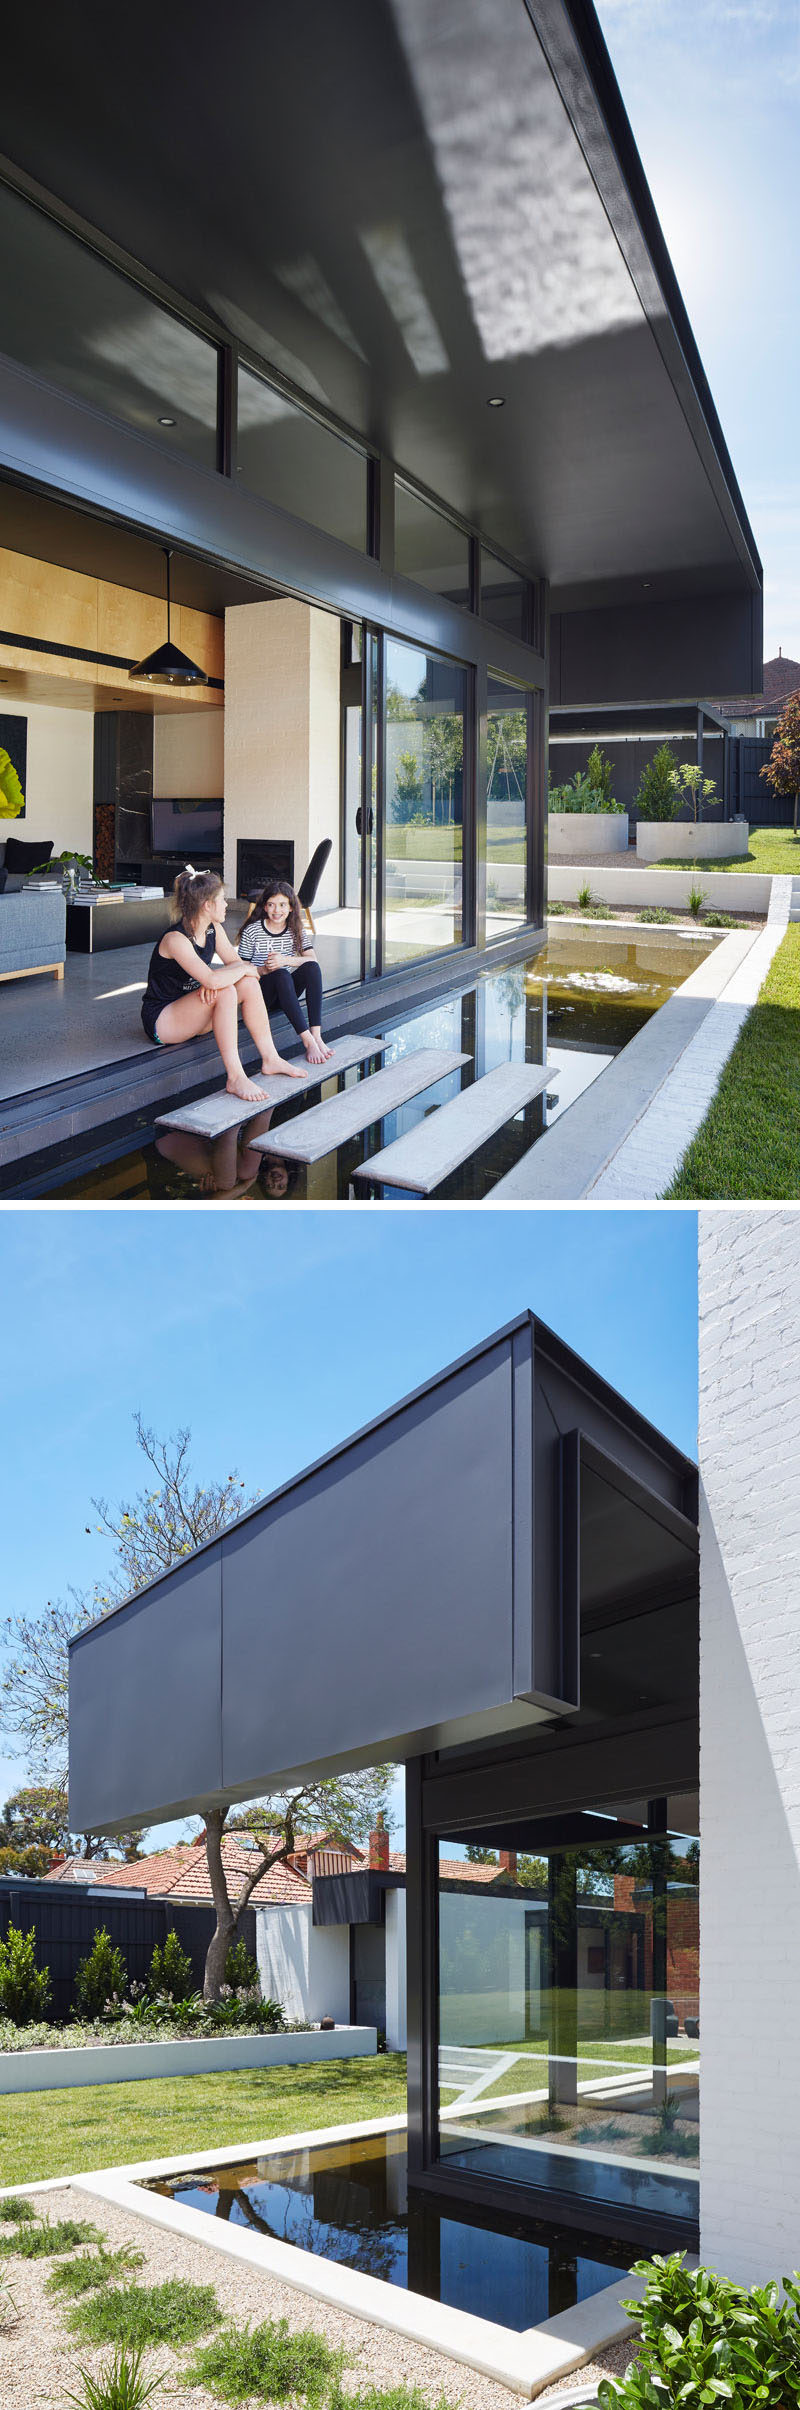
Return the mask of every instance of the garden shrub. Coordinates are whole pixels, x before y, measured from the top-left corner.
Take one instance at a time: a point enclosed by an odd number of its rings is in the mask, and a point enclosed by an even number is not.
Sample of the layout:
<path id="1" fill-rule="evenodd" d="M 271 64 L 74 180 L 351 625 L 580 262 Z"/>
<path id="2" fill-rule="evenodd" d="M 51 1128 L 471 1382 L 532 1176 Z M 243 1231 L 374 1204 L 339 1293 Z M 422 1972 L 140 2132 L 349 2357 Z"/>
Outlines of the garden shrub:
<path id="1" fill-rule="evenodd" d="M 784 2301 L 777 2283 L 748 2290 L 706 2269 L 688 2271 L 681 2254 L 636 2263 L 632 2272 L 646 2280 L 645 2304 L 622 2303 L 641 2324 L 640 2356 L 622 2379 L 602 2379 L 597 2392 L 603 2410 L 679 2410 L 707 2404 L 720 2410 L 787 2410 L 800 2399 L 800 2281 L 786 2279 Z"/>
<path id="2" fill-rule="evenodd" d="M 644 766 L 635 800 L 636 809 L 640 820 L 660 822 L 672 821 L 681 809 L 681 796 L 674 783 L 673 774 L 677 766 L 669 745 L 661 745 Z"/>
<path id="3" fill-rule="evenodd" d="M 578 770 L 571 782 L 550 788 L 548 808 L 553 812 L 582 813 L 613 812 L 622 813 L 623 806 L 596 786 L 588 772 Z"/>
<path id="4" fill-rule="evenodd" d="M 91 1954 L 79 1962 L 75 1978 L 75 2004 L 82 2017 L 90 2020 L 102 2017 L 109 2009 L 119 2005 L 124 1998 L 127 1981 L 126 1965 L 121 1950 L 112 1944 L 107 1929 L 101 1926 L 95 1934 Z"/>
<path id="5" fill-rule="evenodd" d="M 96 2250 L 73 2259 L 61 2259 L 48 2276 L 45 2289 L 49 2292 L 59 2294 L 65 2293 L 76 2296 L 112 2282 L 119 2276 L 144 2264 L 144 2253 L 128 2245 L 110 2251 L 102 2241 Z"/>
<path id="6" fill-rule="evenodd" d="M 169 1928 L 163 1947 L 154 1945 L 147 1981 L 149 1993 L 152 1999 L 161 1998 L 177 2003 L 187 2000 L 194 1995 L 196 1989 L 191 1959 L 183 1949 L 174 1926 Z"/>
<path id="7" fill-rule="evenodd" d="M 163 2375 L 145 2376 L 142 2367 L 143 2353 L 140 2349 L 130 2353 L 124 2349 L 115 2352 L 113 2360 L 98 2374 L 79 2368 L 82 2390 L 80 2394 L 67 2394 L 66 2401 L 78 2410 L 143 2410 L 165 2383 Z"/>
<path id="8" fill-rule="evenodd" d="M 340 2378 L 344 2354 L 330 2346 L 325 2337 L 312 2328 L 291 2332 L 285 2319 L 265 2322 L 255 2328 L 227 2326 L 213 2342 L 199 2350 L 183 2379 L 190 2388 L 202 2385 L 213 2390 L 227 2403 L 245 2403 L 255 2398 L 273 2404 L 304 2397 L 311 2405 L 328 2400 L 333 2379 L 333 2399 L 341 2402 Z"/>
<path id="9" fill-rule="evenodd" d="M 70 2219 L 55 2221 L 43 2219 L 32 2225 L 25 2224 L 18 2234 L 0 2236 L 0 2253 L 31 2259 L 58 2255 L 73 2251 L 86 2242 L 100 2243 L 102 2238 L 98 2229 L 92 2223 Z"/>
<path id="10" fill-rule="evenodd" d="M 12 2021 L 15 2026 L 25 2026 L 46 2015 L 50 1997 L 50 1978 L 48 1970 L 37 1968 L 35 1953 L 35 1938 L 33 1932 L 23 1933 L 10 1924 L 5 1942 L 0 1939 L 0 2008 Z"/>
<path id="11" fill-rule="evenodd" d="M 156 2286 L 143 2286 L 133 2282 L 108 2290 L 95 2290 L 77 2301 L 67 2320 L 71 2330 L 83 2340 L 121 2344 L 135 2349 L 166 2344 L 174 2347 L 193 2342 L 220 2322 L 221 2315 L 212 2286 L 198 2286 L 180 2279 L 170 2279 Z"/>
<path id="12" fill-rule="evenodd" d="M 240 1938 L 229 1948 L 225 1962 L 224 1983 L 233 1993 L 258 1991 L 259 1981 L 257 1962 L 250 1954 L 244 1941 Z"/>
<path id="13" fill-rule="evenodd" d="M 586 768 L 586 776 L 601 802 L 601 808 L 612 811 L 620 810 L 613 795 L 612 784 L 613 772 L 611 760 L 597 743 L 590 752 Z"/>

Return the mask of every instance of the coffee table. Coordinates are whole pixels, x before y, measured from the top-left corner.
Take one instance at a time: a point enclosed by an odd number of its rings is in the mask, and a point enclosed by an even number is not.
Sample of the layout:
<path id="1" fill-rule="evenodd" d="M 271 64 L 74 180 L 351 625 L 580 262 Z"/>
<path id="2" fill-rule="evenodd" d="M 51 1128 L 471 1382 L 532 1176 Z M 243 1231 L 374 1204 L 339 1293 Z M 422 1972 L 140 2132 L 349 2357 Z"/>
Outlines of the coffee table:
<path id="1" fill-rule="evenodd" d="M 157 897 L 129 897 L 113 896 L 68 900 L 66 914 L 66 951 L 88 954 L 129 945 L 155 943 L 171 925 L 170 902 L 164 895 Z"/>

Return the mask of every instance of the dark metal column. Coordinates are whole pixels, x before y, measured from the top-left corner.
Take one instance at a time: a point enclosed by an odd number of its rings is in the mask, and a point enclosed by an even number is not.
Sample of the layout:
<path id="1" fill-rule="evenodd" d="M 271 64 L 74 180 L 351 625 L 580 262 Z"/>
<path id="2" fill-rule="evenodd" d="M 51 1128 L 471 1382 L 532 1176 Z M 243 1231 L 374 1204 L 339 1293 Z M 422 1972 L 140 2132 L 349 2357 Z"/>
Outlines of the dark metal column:
<path id="1" fill-rule="evenodd" d="M 407 2033 L 408 2171 L 410 2180 L 430 2166 L 436 2154 L 438 2139 L 438 1846 L 435 1836 L 424 1830 L 422 1816 L 422 1760 L 408 1760 L 406 1770 Z"/>
<path id="2" fill-rule="evenodd" d="M 651 1840 L 650 1850 L 652 1877 L 653 1954 L 651 2019 L 653 2062 L 653 2100 L 660 2108 L 666 2100 L 668 2084 L 667 2055 L 667 1931 L 669 1846 L 666 1837 Z M 662 1798 L 649 1802 L 648 1829 L 651 1834 L 666 1836 L 667 1816 L 667 1800 Z"/>
<path id="3" fill-rule="evenodd" d="M 577 1857 L 574 1850 L 551 1852 L 548 1864 L 548 1914 L 550 1981 L 549 2097 L 551 2109 L 557 2103 L 573 2104 L 577 2101 L 578 1985 Z"/>

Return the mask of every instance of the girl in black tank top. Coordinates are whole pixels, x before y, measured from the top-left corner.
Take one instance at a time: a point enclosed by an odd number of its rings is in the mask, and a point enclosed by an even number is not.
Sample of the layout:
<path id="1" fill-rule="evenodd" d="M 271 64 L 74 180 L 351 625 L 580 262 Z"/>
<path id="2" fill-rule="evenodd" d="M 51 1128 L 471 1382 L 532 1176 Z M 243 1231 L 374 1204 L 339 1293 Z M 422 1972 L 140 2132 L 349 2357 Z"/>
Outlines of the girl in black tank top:
<path id="1" fill-rule="evenodd" d="M 304 1077 L 303 1070 L 282 1060 L 274 1047 L 258 975 L 253 965 L 243 963 L 224 930 L 225 898 L 223 882 L 216 873 L 196 872 L 189 864 L 174 883 L 173 926 L 153 949 L 141 1012 L 146 1035 L 160 1045 L 176 1044 L 213 1031 L 227 1073 L 227 1090 L 245 1103 L 263 1103 L 263 1093 L 243 1071 L 238 1048 L 238 1009 L 259 1049 L 263 1074 L 283 1074 L 290 1080 Z"/>

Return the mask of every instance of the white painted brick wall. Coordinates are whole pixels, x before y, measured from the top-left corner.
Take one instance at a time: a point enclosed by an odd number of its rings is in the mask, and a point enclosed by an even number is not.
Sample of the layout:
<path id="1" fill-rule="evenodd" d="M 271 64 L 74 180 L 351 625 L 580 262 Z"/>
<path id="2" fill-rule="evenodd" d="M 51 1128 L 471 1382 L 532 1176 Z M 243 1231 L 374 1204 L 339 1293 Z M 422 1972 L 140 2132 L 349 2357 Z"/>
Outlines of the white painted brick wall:
<path id="1" fill-rule="evenodd" d="M 701 1557 L 701 2249 L 704 2260 L 747 2283 L 785 2274 L 800 2267 L 800 1216 L 789 1209 L 703 1211 L 699 1216 Z"/>

